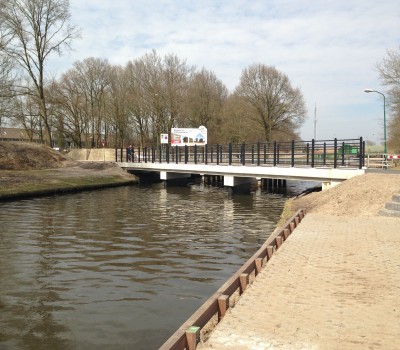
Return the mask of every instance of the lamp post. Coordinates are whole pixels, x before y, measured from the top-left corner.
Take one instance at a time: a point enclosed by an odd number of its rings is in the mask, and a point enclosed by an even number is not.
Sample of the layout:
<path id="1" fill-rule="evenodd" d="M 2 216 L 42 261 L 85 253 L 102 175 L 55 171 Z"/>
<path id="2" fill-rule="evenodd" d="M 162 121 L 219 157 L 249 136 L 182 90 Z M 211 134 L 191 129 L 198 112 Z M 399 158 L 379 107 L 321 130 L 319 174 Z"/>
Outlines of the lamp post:
<path id="1" fill-rule="evenodd" d="M 364 89 L 364 92 L 369 93 L 374 92 L 379 94 L 383 96 L 383 98 L 384 106 L 383 104 L 384 110 L 384 152 L 386 158 L 387 150 L 387 145 L 386 128 L 386 110 L 385 101 L 386 99 L 384 94 L 376 90 L 368 89 Z"/>

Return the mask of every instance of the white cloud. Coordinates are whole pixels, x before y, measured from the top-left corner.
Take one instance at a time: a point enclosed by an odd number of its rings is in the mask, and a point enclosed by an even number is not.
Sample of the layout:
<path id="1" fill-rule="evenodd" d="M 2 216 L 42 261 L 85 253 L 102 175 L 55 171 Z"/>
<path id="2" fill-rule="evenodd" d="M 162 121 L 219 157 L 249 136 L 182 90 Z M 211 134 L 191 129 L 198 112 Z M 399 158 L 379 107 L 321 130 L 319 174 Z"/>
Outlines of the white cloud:
<path id="1" fill-rule="evenodd" d="M 376 118 L 383 114 L 379 97 L 362 93 L 365 86 L 384 91 L 374 67 L 385 56 L 387 48 L 399 47 L 398 33 L 400 28 L 400 3 L 396 0 L 388 0 L 381 4 L 375 0 L 298 0 L 253 1 L 235 0 L 188 0 L 184 1 L 162 0 L 154 2 L 143 0 L 89 0 L 85 1 L 71 0 L 72 21 L 82 28 L 83 38 L 73 43 L 74 51 L 62 58 L 53 58 L 52 69 L 60 73 L 70 68 L 73 62 L 90 56 L 106 58 L 113 64 L 123 64 L 154 49 L 160 54 L 174 53 L 191 64 L 213 70 L 231 91 L 239 81 L 242 69 L 254 63 L 273 65 L 289 76 L 294 86 L 301 88 L 309 110 L 310 119 L 302 129 L 303 138 L 312 138 L 314 105 L 317 104 L 318 138 L 373 136 L 377 139 L 383 131 Z"/>

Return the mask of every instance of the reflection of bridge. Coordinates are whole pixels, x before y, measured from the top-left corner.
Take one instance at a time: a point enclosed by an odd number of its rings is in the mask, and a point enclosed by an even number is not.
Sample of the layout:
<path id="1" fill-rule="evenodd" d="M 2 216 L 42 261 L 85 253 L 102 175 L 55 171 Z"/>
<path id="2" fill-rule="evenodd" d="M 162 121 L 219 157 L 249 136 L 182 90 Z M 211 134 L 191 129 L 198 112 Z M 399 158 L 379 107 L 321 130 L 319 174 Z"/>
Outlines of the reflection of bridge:
<path id="1" fill-rule="evenodd" d="M 250 182 L 252 178 L 267 179 L 315 181 L 321 182 L 324 188 L 328 188 L 354 176 L 364 174 L 364 144 L 362 138 L 358 139 L 302 142 L 297 141 L 278 143 L 260 143 L 248 145 L 243 144 L 237 145 L 216 145 L 173 147 L 166 145 L 155 147 L 116 150 L 116 159 L 119 165 L 130 172 L 160 172 L 160 180 L 169 180 L 188 177 L 192 174 L 197 174 L 215 176 L 223 176 L 225 186 L 236 186 Z"/>

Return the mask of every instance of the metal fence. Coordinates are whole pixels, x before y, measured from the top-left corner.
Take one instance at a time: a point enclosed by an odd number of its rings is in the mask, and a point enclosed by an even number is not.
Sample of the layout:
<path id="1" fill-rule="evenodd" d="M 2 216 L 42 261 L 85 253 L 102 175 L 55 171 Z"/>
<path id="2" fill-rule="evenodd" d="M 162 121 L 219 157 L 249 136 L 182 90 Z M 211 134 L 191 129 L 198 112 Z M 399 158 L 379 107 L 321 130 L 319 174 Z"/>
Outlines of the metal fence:
<path id="1" fill-rule="evenodd" d="M 148 147 L 137 147 L 115 150 L 115 160 L 122 162 L 138 162 L 189 164 L 243 165 L 264 166 L 313 167 L 330 167 L 334 168 L 343 167 L 362 168 L 364 164 L 365 152 L 365 144 L 362 137 L 358 139 L 329 140 L 294 141 L 247 144 L 232 144 L 224 145 L 220 144 L 199 146 L 171 146 L 166 144 Z"/>

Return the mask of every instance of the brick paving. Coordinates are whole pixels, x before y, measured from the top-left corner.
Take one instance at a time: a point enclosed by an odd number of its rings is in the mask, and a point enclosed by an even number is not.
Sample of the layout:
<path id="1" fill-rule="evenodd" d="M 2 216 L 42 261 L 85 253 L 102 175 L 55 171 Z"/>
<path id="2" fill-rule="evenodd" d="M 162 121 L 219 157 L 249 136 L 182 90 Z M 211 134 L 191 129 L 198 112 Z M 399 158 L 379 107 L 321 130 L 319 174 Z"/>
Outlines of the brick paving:
<path id="1" fill-rule="evenodd" d="M 197 345 L 200 350 L 217 349 L 223 350 L 306 349 L 400 349 L 400 218 L 370 217 L 351 217 L 326 215 L 309 213 L 290 237 L 274 255 L 253 283 L 244 293 L 235 307 L 229 310 L 224 319 L 216 326 L 207 342 Z"/>

